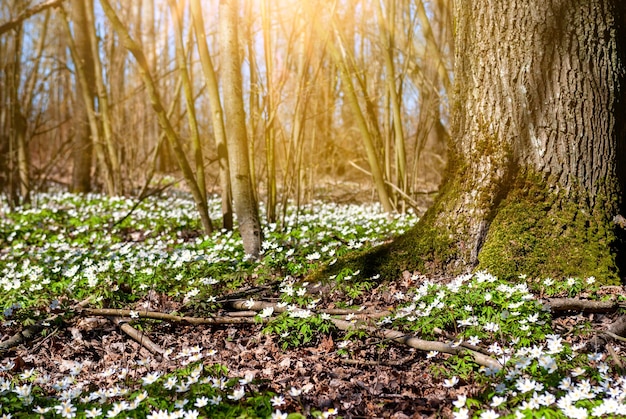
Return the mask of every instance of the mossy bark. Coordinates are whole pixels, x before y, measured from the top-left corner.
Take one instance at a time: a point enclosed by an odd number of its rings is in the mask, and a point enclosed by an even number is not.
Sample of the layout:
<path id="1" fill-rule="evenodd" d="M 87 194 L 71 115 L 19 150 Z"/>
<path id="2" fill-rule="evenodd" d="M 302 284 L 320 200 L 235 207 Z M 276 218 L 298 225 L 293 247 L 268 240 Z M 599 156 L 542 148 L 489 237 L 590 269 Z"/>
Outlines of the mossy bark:
<path id="1" fill-rule="evenodd" d="M 617 259 L 624 246 L 620 230 L 612 221 L 616 215 L 625 213 L 624 195 L 626 155 L 624 114 L 625 94 L 625 4 L 616 0 L 593 0 L 572 3 L 566 0 L 512 0 L 505 2 L 466 2 L 458 0 L 456 4 L 456 51 L 452 138 L 447 179 L 436 202 L 414 229 L 388 245 L 354 257 L 346 263 L 367 274 L 378 272 L 392 279 L 404 270 L 432 273 L 456 274 L 483 268 L 505 278 L 525 274 L 539 277 L 594 276 L 605 284 L 619 281 Z"/>

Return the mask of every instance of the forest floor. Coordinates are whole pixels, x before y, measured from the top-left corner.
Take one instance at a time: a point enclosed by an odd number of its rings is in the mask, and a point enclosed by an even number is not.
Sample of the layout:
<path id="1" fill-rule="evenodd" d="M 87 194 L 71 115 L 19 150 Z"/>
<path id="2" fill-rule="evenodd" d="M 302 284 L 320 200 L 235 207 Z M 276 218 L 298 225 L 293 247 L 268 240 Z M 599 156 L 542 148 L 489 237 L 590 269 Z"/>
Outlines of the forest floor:
<path id="1" fill-rule="evenodd" d="M 0 220 L 0 309 L 0 418 L 65 417 L 195 418 L 199 417 L 346 418 L 388 418 L 611 417 L 626 415 L 625 345 L 614 332 L 624 306 L 623 287 L 599 288 L 593 278 L 521 278 L 511 283 L 482 272 L 455 278 L 430 278 L 406 271 L 402 278 L 364 278 L 357 272 L 343 272 L 321 284 L 302 283 L 307 273 L 325 263 L 340 263 L 342 255 L 375 246 L 410 228 L 418 219 L 413 215 L 386 217 L 377 206 L 317 203 L 287 212 L 281 224 L 266 224 L 262 261 L 248 261 L 236 234 L 224 231 L 203 237 L 191 203 L 181 198 L 152 198 L 135 207 L 131 199 L 61 194 L 39 196 L 35 208 L 8 213 Z M 212 201 L 212 211 L 219 212 L 218 199 Z"/>
<path id="2" fill-rule="evenodd" d="M 77 362 L 82 364 L 80 379 L 97 388 L 108 388 L 114 383 L 117 372 L 127 370 L 131 379 L 139 380 L 149 371 L 171 372 L 181 367 L 181 360 L 175 357 L 189 348 L 200 347 L 205 362 L 216 363 L 228 367 L 230 376 L 243 377 L 252 372 L 261 389 L 287 395 L 291 388 L 303 390 L 299 397 L 287 397 L 281 409 L 288 412 L 298 411 L 308 415 L 314 410 L 325 411 L 333 407 L 345 418 L 393 418 L 452 417 L 451 405 L 459 393 L 474 394 L 481 390 L 471 382 L 464 382 L 456 388 L 442 387 L 442 377 L 433 378 L 433 367 L 445 359 L 427 359 L 425 353 L 406 346 L 374 337 L 368 337 L 358 341 L 334 340 L 333 333 L 316 336 L 314 346 L 282 349 L 275 335 L 263 333 L 261 324 L 225 326 L 158 324 L 149 331 L 149 338 L 158 345 L 173 351 L 169 359 L 156 357 L 122 332 L 112 323 L 97 317 L 77 317 L 53 334 L 36 339 L 12 353 L 11 359 L 22 364 L 16 371 L 22 372 L 30 368 L 47 372 L 51 383 L 60 381 Z M 384 310 L 392 296 L 381 295 L 374 291 L 360 302 L 369 309 Z M 160 303 L 150 307 L 154 311 L 171 312 L 178 305 L 167 297 L 159 296 Z M 112 378 L 102 373 L 107 370 L 116 371 Z M 350 356 L 338 354 L 340 348 L 350 352 Z M 139 359 L 148 361 L 143 365 L 136 365 Z"/>

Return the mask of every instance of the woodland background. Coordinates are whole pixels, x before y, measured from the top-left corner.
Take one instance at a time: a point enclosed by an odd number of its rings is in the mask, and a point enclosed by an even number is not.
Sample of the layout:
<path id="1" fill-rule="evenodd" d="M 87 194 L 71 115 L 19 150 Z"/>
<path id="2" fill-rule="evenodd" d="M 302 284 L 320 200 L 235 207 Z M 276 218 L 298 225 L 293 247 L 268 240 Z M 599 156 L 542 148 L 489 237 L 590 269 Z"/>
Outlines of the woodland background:
<path id="1" fill-rule="evenodd" d="M 263 0 L 240 2 L 237 13 L 238 49 L 243 85 L 240 94 L 244 104 L 248 155 L 237 158 L 248 159 L 255 195 L 267 203 L 269 220 L 276 219 L 276 204 L 291 199 L 304 203 L 317 194 L 330 195 L 338 180 L 352 182 L 339 199 L 379 199 L 386 210 L 424 209 L 430 195 L 437 189 L 445 165 L 448 112 L 446 99 L 450 90 L 453 49 L 450 8 L 447 0 L 327 1 Z M 46 1 L 8 0 L 0 5 L 0 126 L 0 175 L 2 187 L 14 206 L 30 201 L 31 193 L 56 184 L 75 192 L 101 191 L 110 194 L 136 194 L 171 183 L 183 183 L 182 165 L 160 125 L 142 71 L 147 70 L 164 111 L 194 175 L 186 181 L 204 185 L 207 191 L 221 193 L 228 184 L 219 182 L 219 147 L 224 141 L 215 104 L 230 100 L 224 86 L 224 52 L 218 43 L 218 1 L 111 1 L 115 13 L 145 59 L 145 68 L 129 53 L 98 2 L 91 0 Z M 194 25 L 192 7 L 198 7 L 204 24 Z M 213 71 L 218 90 L 211 84 L 209 72 Z"/>

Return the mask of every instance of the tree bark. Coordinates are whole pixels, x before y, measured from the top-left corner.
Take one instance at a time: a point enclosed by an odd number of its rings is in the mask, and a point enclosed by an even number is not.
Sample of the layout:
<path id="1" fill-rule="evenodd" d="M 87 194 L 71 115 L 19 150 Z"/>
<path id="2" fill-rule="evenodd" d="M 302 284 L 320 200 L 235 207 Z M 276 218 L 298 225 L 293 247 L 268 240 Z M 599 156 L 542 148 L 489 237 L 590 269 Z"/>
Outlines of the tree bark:
<path id="1" fill-rule="evenodd" d="M 564 0 L 513 0 L 502 2 L 456 0 L 455 4 L 456 24 L 455 90 L 452 104 L 452 136 L 446 181 L 435 202 L 416 227 L 390 245 L 375 249 L 348 262 L 365 275 L 377 273 L 393 278 L 404 270 L 456 274 L 482 268 L 502 278 L 515 278 L 523 273 L 532 277 L 595 276 L 601 283 L 616 283 L 619 279 L 618 257 L 624 249 L 623 233 L 612 220 L 625 209 L 624 192 L 626 150 L 625 111 L 625 4 L 617 0 L 592 0 L 574 3 Z"/>
<path id="2" fill-rule="evenodd" d="M 626 156 L 617 152 L 624 142 L 623 103 L 624 62 L 623 3 L 615 0 L 597 0 L 575 3 L 563 0 L 537 1 L 518 0 L 505 3 L 495 2 L 456 3 L 457 26 L 455 71 L 456 83 L 453 116 L 452 172 L 446 191 L 440 199 L 433 225 L 453 235 L 452 266 L 466 268 L 478 266 L 508 278 L 517 274 L 573 276 L 598 276 L 607 281 L 617 280 L 615 248 L 618 244 L 612 220 L 622 204 L 623 186 L 618 179 L 617 166 Z"/>
<path id="3" fill-rule="evenodd" d="M 71 19 L 75 27 L 74 36 L 74 43 L 76 50 L 76 59 L 81 63 L 75 63 L 76 67 L 81 66 L 86 83 L 80 83 L 79 79 L 81 71 L 76 71 L 76 95 L 73 112 L 73 131 L 72 159 L 73 163 L 72 172 L 71 191 L 75 193 L 86 193 L 91 191 L 91 175 L 93 155 L 93 143 L 88 112 L 93 109 L 95 78 L 95 70 L 94 61 L 92 56 L 86 7 L 88 7 L 85 0 L 71 0 Z M 68 36 L 72 35 L 68 31 Z"/>
<path id="4" fill-rule="evenodd" d="M 246 254 L 256 258 L 260 255 L 262 235 L 256 200 L 254 195 L 249 163 L 245 112 L 243 103 L 241 65 L 239 53 L 239 45 L 237 29 L 238 19 L 237 0 L 220 0 L 219 5 L 220 25 L 219 30 L 220 56 L 222 72 L 222 87 L 224 107 L 224 117 L 234 205 L 240 232 Z"/>
<path id="5" fill-rule="evenodd" d="M 233 223 L 232 194 L 230 182 L 230 170 L 228 160 L 228 151 L 226 145 L 226 137 L 223 118 L 223 112 L 219 94 L 219 88 L 213 64 L 206 40 L 205 26 L 202 11 L 201 5 L 199 0 L 191 0 L 190 5 L 194 29 L 197 41 L 197 46 L 204 77 L 207 88 L 209 101 L 211 110 L 211 118 L 217 152 L 219 168 L 219 177 L 221 193 L 222 207 L 222 228 L 232 231 Z"/>

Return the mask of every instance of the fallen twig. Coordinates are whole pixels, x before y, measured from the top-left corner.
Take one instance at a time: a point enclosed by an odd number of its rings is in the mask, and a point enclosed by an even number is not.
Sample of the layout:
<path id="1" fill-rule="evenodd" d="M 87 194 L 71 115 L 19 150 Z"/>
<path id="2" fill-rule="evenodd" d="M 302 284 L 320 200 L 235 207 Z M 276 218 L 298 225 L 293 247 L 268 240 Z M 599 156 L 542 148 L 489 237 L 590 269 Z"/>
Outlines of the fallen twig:
<path id="1" fill-rule="evenodd" d="M 610 312 L 622 308 L 626 307 L 626 304 L 615 301 L 605 301 L 583 300 L 576 298 L 549 298 L 544 301 L 551 309 L 553 311 L 561 312 L 564 311 L 574 311 L 588 313 Z"/>
<path id="2" fill-rule="evenodd" d="M 57 323 L 60 317 L 62 317 L 64 313 L 56 315 L 47 318 L 27 327 L 14 335 L 10 338 L 0 343 L 0 353 L 1 353 L 21 344 L 32 340 L 51 324 Z M 76 309 L 80 309 L 89 303 L 89 297 L 76 305 Z"/>
<path id="3" fill-rule="evenodd" d="M 42 323 L 44 322 L 39 322 L 39 323 L 29 326 L 13 335 L 13 336 L 5 341 L 0 342 L 0 353 L 9 349 L 17 346 L 21 344 L 29 341 L 35 338 L 45 327 Z"/>
<path id="4" fill-rule="evenodd" d="M 414 356 L 410 356 L 394 361 L 377 361 L 371 360 L 349 359 L 345 359 L 341 358 L 339 362 L 346 364 L 356 365 L 379 366 L 389 366 L 391 367 L 400 366 L 412 361 Z"/>
<path id="5" fill-rule="evenodd" d="M 275 313 L 282 313 L 287 311 L 287 307 L 277 305 L 277 304 L 264 301 L 235 300 L 230 302 L 231 307 L 238 310 L 250 310 L 259 311 L 269 307 L 273 308 Z M 354 319 L 360 320 L 381 318 L 392 314 L 388 311 L 384 311 L 374 312 L 354 310 L 338 309 L 328 309 L 317 312 L 318 314 L 341 315 L 352 315 Z"/>
<path id="6" fill-rule="evenodd" d="M 172 322 L 194 324 L 192 325 L 207 324 L 247 324 L 258 323 L 253 317 L 239 317 L 219 316 L 208 318 L 204 318 L 180 316 L 166 313 L 151 311 L 139 311 L 124 309 L 85 309 L 80 312 L 87 316 L 103 316 L 108 317 L 115 316 L 128 318 L 136 315 L 137 318 L 160 320 Z"/>
<path id="7" fill-rule="evenodd" d="M 158 345 L 151 341 L 151 339 L 142 332 L 138 331 L 131 326 L 125 318 L 114 316 L 109 318 L 113 322 L 125 333 L 133 339 L 143 346 L 149 351 L 154 354 L 161 356 L 165 351 Z"/>
<path id="8" fill-rule="evenodd" d="M 433 341 L 429 341 L 410 336 L 398 331 L 387 329 L 380 329 L 369 326 L 364 326 L 343 320 L 335 319 L 330 319 L 338 329 L 346 331 L 358 328 L 371 333 L 381 334 L 385 337 L 396 342 L 404 344 L 413 348 L 429 352 L 434 351 L 458 355 L 465 353 L 471 355 L 475 362 L 479 365 L 498 370 L 503 367 L 497 360 L 478 352 L 448 343 Z"/>
<path id="9" fill-rule="evenodd" d="M 482 366 L 494 369 L 500 369 L 502 366 L 498 361 L 477 351 L 447 343 L 423 340 L 412 336 L 408 336 L 401 332 L 387 329 L 381 329 L 374 327 L 365 325 L 361 323 L 331 318 L 331 320 L 338 329 L 345 331 L 352 330 L 357 328 L 372 334 L 382 335 L 384 338 L 398 342 L 423 351 L 437 351 L 456 355 L 464 353 L 471 355 L 476 363 Z M 236 301 L 231 303 L 231 307 L 246 310 L 261 310 L 265 308 L 272 307 L 275 312 L 283 312 L 287 310 L 286 307 L 280 307 L 275 304 L 261 301 Z M 367 315 L 359 314 L 355 314 L 354 319 L 357 320 L 361 315 L 361 319 L 372 319 Z"/>

